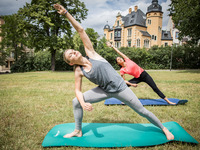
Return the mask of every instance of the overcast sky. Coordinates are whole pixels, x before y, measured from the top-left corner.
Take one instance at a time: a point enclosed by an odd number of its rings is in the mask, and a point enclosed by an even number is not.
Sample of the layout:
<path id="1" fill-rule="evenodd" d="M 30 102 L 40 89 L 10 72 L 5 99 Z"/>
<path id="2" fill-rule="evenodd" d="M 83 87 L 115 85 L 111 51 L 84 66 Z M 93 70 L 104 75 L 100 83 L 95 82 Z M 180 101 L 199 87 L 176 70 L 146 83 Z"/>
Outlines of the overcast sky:
<path id="1" fill-rule="evenodd" d="M 134 6 L 137 5 L 139 10 L 140 9 L 146 14 L 148 5 L 149 6 L 150 4 L 151 6 L 152 0 L 79 0 L 85 3 L 86 7 L 88 10 L 88 14 L 87 19 L 86 19 L 81 23 L 84 28 L 92 28 L 101 35 L 103 35 L 103 29 L 108 20 L 108 24 L 112 27 L 116 18 L 117 13 L 119 12 L 124 16 L 128 14 L 128 9 L 131 7 L 134 11 Z M 31 0 L 0 0 L 0 16 L 3 15 L 9 15 L 15 13 L 17 13 L 18 10 L 24 6 L 26 2 L 30 4 Z M 163 30 L 166 29 L 167 23 L 169 18 L 168 14 L 170 13 L 166 10 L 169 8 L 169 4 L 171 3 L 171 0 L 158 0 L 158 3 L 162 6 L 163 16 Z"/>

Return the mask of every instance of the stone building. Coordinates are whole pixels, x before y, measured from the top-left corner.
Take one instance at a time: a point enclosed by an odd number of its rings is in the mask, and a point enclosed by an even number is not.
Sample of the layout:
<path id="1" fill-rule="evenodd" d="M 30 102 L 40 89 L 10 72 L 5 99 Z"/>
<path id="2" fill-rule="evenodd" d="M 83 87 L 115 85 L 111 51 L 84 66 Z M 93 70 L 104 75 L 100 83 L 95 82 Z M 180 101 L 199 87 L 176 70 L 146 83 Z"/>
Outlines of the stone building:
<path id="1" fill-rule="evenodd" d="M 173 41 L 170 31 L 166 31 L 162 30 L 162 22 L 163 16 L 162 7 L 158 4 L 158 0 L 152 0 L 152 4 L 147 8 L 147 12 L 146 14 L 141 11 L 137 6 L 135 6 L 133 11 L 132 8 L 129 8 L 129 13 L 125 16 L 123 16 L 119 13 L 117 14 L 115 22 L 112 28 L 107 24 L 104 27 L 104 37 L 109 41 L 116 47 L 120 48 L 121 47 L 137 47 L 142 48 L 144 47 L 148 49 L 154 45 L 159 45 L 157 46 L 165 45 L 163 46 L 172 45 Z"/>

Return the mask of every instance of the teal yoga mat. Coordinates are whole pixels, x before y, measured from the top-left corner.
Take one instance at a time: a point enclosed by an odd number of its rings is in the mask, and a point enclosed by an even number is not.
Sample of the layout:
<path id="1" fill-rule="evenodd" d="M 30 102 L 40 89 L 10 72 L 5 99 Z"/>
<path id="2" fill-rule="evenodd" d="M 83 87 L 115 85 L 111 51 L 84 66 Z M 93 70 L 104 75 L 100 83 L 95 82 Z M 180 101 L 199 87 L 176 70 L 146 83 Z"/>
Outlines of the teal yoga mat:
<path id="1" fill-rule="evenodd" d="M 90 147 L 128 147 L 132 146 L 133 147 L 152 146 L 161 144 L 169 142 L 166 138 L 162 131 L 158 128 L 151 124 L 142 124 L 120 123 L 83 123 L 82 131 L 84 132 L 82 137 L 63 138 L 64 134 L 70 133 L 74 130 L 75 124 L 73 123 L 67 123 L 63 124 L 57 125 L 50 130 L 47 134 L 43 141 L 42 146 L 44 147 L 63 146 L 67 146 Z M 198 142 L 189 134 L 176 122 L 167 122 L 162 124 L 166 127 L 174 134 L 175 138 L 173 141 L 177 141 L 193 143 L 198 144 Z"/>

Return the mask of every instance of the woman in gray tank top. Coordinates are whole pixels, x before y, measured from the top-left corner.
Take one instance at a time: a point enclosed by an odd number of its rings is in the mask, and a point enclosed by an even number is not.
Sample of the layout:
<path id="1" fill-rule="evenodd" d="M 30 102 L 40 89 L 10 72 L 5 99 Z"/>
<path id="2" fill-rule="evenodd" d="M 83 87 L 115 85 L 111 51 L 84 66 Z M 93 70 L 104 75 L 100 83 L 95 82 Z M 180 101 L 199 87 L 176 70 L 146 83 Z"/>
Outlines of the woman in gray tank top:
<path id="1" fill-rule="evenodd" d="M 59 14 L 63 15 L 68 18 L 68 19 L 79 34 L 82 41 L 84 45 L 85 51 L 88 58 L 82 56 L 81 52 L 71 49 L 69 49 L 64 52 L 64 60 L 70 65 L 76 65 L 75 72 L 75 90 L 76 98 L 73 99 L 73 106 L 75 122 L 75 130 L 71 133 L 65 135 L 64 138 L 69 138 L 74 136 L 81 137 L 82 135 L 82 126 L 83 110 L 92 111 L 93 108 L 91 103 L 99 102 L 107 98 L 114 97 L 119 99 L 140 115 L 147 119 L 153 124 L 161 129 L 166 136 L 167 139 L 170 140 L 174 139 L 173 134 L 165 127 L 162 124 L 156 116 L 145 108 L 143 106 L 130 88 L 128 88 L 123 79 L 106 60 L 97 53 L 96 53 L 88 36 L 85 31 L 81 26 L 71 15 L 64 7 L 56 3 L 53 8 L 57 9 Z M 98 85 L 96 88 L 90 90 L 83 93 L 81 89 L 82 85 L 82 78 L 84 76 L 94 83 Z"/>

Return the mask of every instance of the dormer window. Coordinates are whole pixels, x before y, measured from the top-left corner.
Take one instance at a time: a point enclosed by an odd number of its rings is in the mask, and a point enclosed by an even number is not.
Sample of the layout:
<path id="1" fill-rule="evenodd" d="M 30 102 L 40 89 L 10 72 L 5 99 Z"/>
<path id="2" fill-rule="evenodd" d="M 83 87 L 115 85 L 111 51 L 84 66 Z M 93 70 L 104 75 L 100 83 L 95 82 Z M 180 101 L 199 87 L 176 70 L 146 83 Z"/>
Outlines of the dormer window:
<path id="1" fill-rule="evenodd" d="M 164 33 L 164 37 L 166 37 L 167 39 L 168 35 L 167 33 L 166 33 Z"/>

